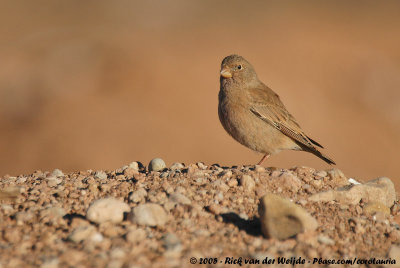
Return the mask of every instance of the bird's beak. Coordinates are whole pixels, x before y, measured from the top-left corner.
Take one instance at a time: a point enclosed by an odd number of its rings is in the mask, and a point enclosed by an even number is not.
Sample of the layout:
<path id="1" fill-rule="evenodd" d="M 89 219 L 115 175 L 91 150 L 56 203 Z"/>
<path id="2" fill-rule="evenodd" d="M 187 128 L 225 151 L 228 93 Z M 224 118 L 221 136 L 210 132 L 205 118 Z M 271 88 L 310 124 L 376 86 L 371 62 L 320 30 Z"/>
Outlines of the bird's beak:
<path id="1" fill-rule="evenodd" d="M 232 73 L 230 72 L 228 68 L 225 68 L 221 70 L 220 75 L 224 78 L 230 78 L 232 77 Z"/>

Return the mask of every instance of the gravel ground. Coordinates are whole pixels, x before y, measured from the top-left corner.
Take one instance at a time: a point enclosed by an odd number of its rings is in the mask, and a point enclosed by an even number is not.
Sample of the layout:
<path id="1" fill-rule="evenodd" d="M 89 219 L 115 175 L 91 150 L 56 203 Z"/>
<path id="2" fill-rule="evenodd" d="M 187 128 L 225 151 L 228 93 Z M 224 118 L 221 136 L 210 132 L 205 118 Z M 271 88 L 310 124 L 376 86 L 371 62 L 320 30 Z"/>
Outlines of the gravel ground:
<path id="1" fill-rule="evenodd" d="M 66 174 L 57 169 L 52 172 L 36 171 L 32 174 L 15 177 L 6 176 L 0 179 L 0 267 L 151 267 L 183 267 L 214 266 L 218 267 L 247 266 L 255 267 L 263 265 L 245 264 L 245 260 L 271 261 L 276 267 L 279 256 L 291 261 L 305 261 L 304 266 L 311 266 L 316 257 L 322 265 L 333 260 L 359 260 L 375 258 L 375 263 L 351 265 L 352 267 L 379 266 L 378 261 L 388 259 L 393 262 L 400 254 L 400 208 L 396 196 L 389 198 L 394 192 L 393 185 L 352 185 L 339 169 L 317 171 L 307 167 L 296 167 L 289 170 L 256 166 L 221 167 L 217 164 L 208 166 L 201 163 L 186 165 L 175 163 L 167 169 L 161 159 L 153 160 L 147 169 L 137 161 L 114 171 L 83 171 Z M 262 229 L 265 219 L 260 217 L 259 210 L 260 198 L 270 193 L 291 200 L 293 205 L 302 208 L 316 220 L 318 227 L 314 230 L 306 230 L 286 239 L 264 236 Z M 352 200 L 331 195 L 331 200 L 321 199 L 317 193 L 335 190 L 342 189 Z M 352 187 L 363 191 L 359 198 L 354 201 L 354 193 L 347 190 Z M 371 189 L 382 191 L 377 194 L 372 194 Z"/>

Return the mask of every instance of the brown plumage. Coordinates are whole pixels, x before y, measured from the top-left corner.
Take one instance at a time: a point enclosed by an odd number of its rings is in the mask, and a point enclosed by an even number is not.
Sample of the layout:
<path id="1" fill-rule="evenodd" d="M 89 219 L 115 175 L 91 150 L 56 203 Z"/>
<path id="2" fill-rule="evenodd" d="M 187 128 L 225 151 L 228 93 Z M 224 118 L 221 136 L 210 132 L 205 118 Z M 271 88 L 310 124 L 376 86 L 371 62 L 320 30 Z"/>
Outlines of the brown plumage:
<path id="1" fill-rule="evenodd" d="M 237 55 L 231 55 L 222 60 L 221 69 L 219 99 L 219 103 L 218 110 L 219 118 L 225 130 L 236 140 L 243 145 L 255 151 L 265 154 L 258 164 L 261 164 L 266 158 L 283 150 L 297 150 L 310 152 L 330 164 L 335 164 L 335 162 L 320 152 L 317 147 L 323 148 L 321 145 L 306 135 L 301 128 L 292 115 L 288 112 L 277 94 L 259 80 L 253 66 L 246 60 L 242 57 Z"/>

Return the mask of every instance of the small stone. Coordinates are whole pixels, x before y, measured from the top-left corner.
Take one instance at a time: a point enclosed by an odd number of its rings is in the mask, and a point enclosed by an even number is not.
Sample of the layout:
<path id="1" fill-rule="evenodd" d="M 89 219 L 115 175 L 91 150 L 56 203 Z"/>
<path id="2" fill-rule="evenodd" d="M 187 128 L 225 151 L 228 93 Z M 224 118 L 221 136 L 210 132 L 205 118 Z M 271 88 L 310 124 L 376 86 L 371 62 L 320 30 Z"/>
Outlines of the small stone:
<path id="1" fill-rule="evenodd" d="M 62 181 L 63 180 L 55 176 L 51 176 L 46 178 L 47 181 L 47 185 L 50 187 L 54 187 L 61 183 Z"/>
<path id="2" fill-rule="evenodd" d="M 219 205 L 215 204 L 210 204 L 212 205 L 208 206 L 208 209 L 212 214 L 217 215 L 221 213 L 221 207 Z"/>
<path id="3" fill-rule="evenodd" d="M 172 170 L 180 170 L 184 168 L 184 165 L 181 163 L 177 162 L 173 164 L 172 164 L 170 168 Z"/>
<path id="4" fill-rule="evenodd" d="M 393 260 L 396 260 L 397 264 L 400 259 L 400 246 L 398 245 L 392 245 L 389 251 L 388 256 L 390 258 Z M 389 265 L 385 266 L 388 267 L 398 267 L 398 265 L 393 265 L 395 266 Z"/>
<path id="5" fill-rule="evenodd" d="M 221 179 L 218 179 L 216 180 L 211 184 L 215 186 L 216 186 L 216 187 L 224 192 L 226 192 L 231 188 L 228 185 L 221 181 Z"/>
<path id="6" fill-rule="evenodd" d="M 128 166 L 128 168 L 130 168 L 134 170 L 139 170 L 139 163 L 137 162 L 131 162 Z"/>
<path id="7" fill-rule="evenodd" d="M 66 213 L 64 209 L 60 207 L 49 207 L 40 211 L 40 218 L 42 219 L 47 218 L 51 221 L 54 221 L 63 217 L 67 214 Z"/>
<path id="8" fill-rule="evenodd" d="M 181 251 L 182 249 L 182 245 L 180 240 L 175 234 L 171 233 L 167 233 L 167 234 L 163 236 L 162 241 L 163 239 L 163 246 L 169 251 L 173 250 L 174 251 Z"/>
<path id="9" fill-rule="evenodd" d="M 35 215 L 35 214 L 30 211 L 22 211 L 17 213 L 16 212 L 15 216 L 14 216 L 18 226 L 20 226 L 29 222 L 34 219 Z"/>
<path id="10" fill-rule="evenodd" d="M 124 212 L 130 212 L 130 206 L 122 201 L 112 198 L 103 198 L 105 199 L 100 199 L 93 202 L 89 207 L 86 214 L 86 218 L 91 221 L 97 223 L 102 223 L 108 221 L 115 223 L 118 223 L 122 221 L 124 217 Z"/>
<path id="11" fill-rule="evenodd" d="M 56 257 L 51 257 L 53 258 L 45 259 L 43 262 L 40 267 L 41 268 L 58 268 L 59 266 L 59 259 Z"/>
<path id="12" fill-rule="evenodd" d="M 136 169 L 134 169 L 129 167 L 125 169 L 124 170 L 124 176 L 130 178 L 137 174 L 138 174 L 138 170 Z"/>
<path id="13" fill-rule="evenodd" d="M 146 238 L 146 234 L 145 230 L 138 228 L 140 229 L 133 229 L 127 232 L 126 237 L 127 241 L 131 242 L 132 243 L 137 243 L 144 240 Z"/>
<path id="14" fill-rule="evenodd" d="M 316 176 L 321 177 L 323 178 L 327 176 L 328 174 L 326 171 L 322 170 L 323 171 L 319 171 L 315 173 Z"/>
<path id="15" fill-rule="evenodd" d="M 207 169 L 207 167 L 204 163 L 200 162 L 198 162 L 197 165 L 200 169 L 205 170 Z"/>
<path id="16" fill-rule="evenodd" d="M 318 227 L 318 223 L 306 210 L 286 199 L 274 194 L 267 194 L 260 199 L 259 211 L 262 231 L 265 236 L 271 238 L 276 238 L 281 240 L 286 239 L 304 231 L 313 231 Z"/>
<path id="17" fill-rule="evenodd" d="M 151 160 L 148 166 L 148 170 L 151 172 L 152 171 L 160 171 L 167 167 L 166 166 L 165 162 L 160 158 L 155 158 Z"/>
<path id="18" fill-rule="evenodd" d="M 164 209 L 159 205 L 158 204 L 150 203 L 145 203 L 147 204 L 143 204 L 139 205 L 133 209 L 130 218 L 131 221 L 140 225 L 153 226 L 163 226 L 168 220 L 168 216 Z"/>
<path id="19" fill-rule="evenodd" d="M 254 170 L 259 173 L 261 173 L 265 172 L 265 168 L 264 167 L 259 165 L 255 165 L 255 169 Z"/>
<path id="20" fill-rule="evenodd" d="M 229 187 L 234 187 L 238 185 L 238 183 L 237 179 L 230 179 L 227 184 Z"/>
<path id="21" fill-rule="evenodd" d="M 368 215 L 373 215 L 376 213 L 380 212 L 388 216 L 390 215 L 390 209 L 380 202 L 370 202 L 366 204 L 363 209 L 363 212 Z"/>
<path id="22" fill-rule="evenodd" d="M 69 240 L 75 243 L 80 243 L 80 242 L 88 239 L 93 236 L 96 232 L 96 228 L 95 227 L 91 225 L 86 225 L 88 226 L 80 226 L 74 229 L 70 235 L 68 237 Z"/>
<path id="23" fill-rule="evenodd" d="M 323 235 L 319 235 L 318 238 L 317 238 L 320 243 L 328 245 L 334 245 L 335 243 L 336 242 L 332 239 L 328 237 Z"/>
<path id="24" fill-rule="evenodd" d="M 219 177 L 223 179 L 225 181 L 231 178 L 232 176 L 233 175 L 231 170 L 227 170 L 222 172 L 219 174 Z"/>
<path id="25" fill-rule="evenodd" d="M 147 191 L 143 188 L 140 188 L 135 191 L 129 194 L 129 198 L 128 196 L 129 201 L 136 203 L 137 203 L 143 200 L 148 195 Z"/>
<path id="26" fill-rule="evenodd" d="M 317 190 L 321 188 L 322 184 L 322 180 L 318 179 L 316 180 L 314 180 L 310 181 L 310 185 L 317 189 Z"/>
<path id="27" fill-rule="evenodd" d="M 363 184 L 359 184 L 355 185 L 353 184 L 333 190 L 322 192 L 312 195 L 309 199 L 310 201 L 319 202 L 323 202 L 336 201 L 342 204 L 357 205 L 362 198 L 366 202 L 379 202 L 383 204 L 387 207 L 391 207 L 394 203 L 396 199 L 396 195 L 394 185 L 390 179 L 386 177 L 382 177 L 370 181 Z"/>
<path id="28" fill-rule="evenodd" d="M 106 180 L 108 178 L 106 173 L 103 171 L 96 171 L 94 177 L 98 179 L 104 181 L 102 180 Z"/>
<path id="29" fill-rule="evenodd" d="M 251 176 L 247 175 L 242 175 L 242 177 L 240 179 L 240 185 L 243 186 L 244 190 L 247 191 L 253 191 L 255 187 L 255 183 L 253 178 Z"/>
<path id="30" fill-rule="evenodd" d="M 64 176 L 64 173 L 59 169 L 54 169 L 52 173 L 52 176 L 56 177 L 60 177 Z"/>
<path id="31" fill-rule="evenodd" d="M 334 168 L 334 169 L 327 170 L 327 173 L 330 178 L 335 184 L 337 186 L 342 186 L 347 185 L 348 181 L 346 177 L 342 171 L 338 169 Z"/>
<path id="32" fill-rule="evenodd" d="M 170 201 L 174 203 L 179 204 L 190 205 L 191 203 L 190 199 L 189 199 L 184 195 L 178 192 L 174 192 L 176 193 L 171 194 L 169 198 Z"/>
<path id="33" fill-rule="evenodd" d="M 298 192 L 300 189 L 302 185 L 302 183 L 300 179 L 295 175 L 289 172 L 283 172 L 278 178 L 281 187 L 292 192 Z"/>

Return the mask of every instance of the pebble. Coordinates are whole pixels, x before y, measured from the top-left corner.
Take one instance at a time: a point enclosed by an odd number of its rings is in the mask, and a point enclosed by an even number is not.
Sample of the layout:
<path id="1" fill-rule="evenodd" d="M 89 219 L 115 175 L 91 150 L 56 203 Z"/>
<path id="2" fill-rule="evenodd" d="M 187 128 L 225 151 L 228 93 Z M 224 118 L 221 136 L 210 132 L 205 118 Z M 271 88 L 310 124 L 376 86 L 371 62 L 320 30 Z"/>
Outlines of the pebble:
<path id="1" fill-rule="evenodd" d="M 294 192 L 298 192 L 301 189 L 302 183 L 300 179 L 295 175 L 289 172 L 283 172 L 278 178 L 280 184 L 282 188 L 290 191 L 296 193 Z"/>
<path id="2" fill-rule="evenodd" d="M 65 176 L 63 172 L 59 169 L 54 169 L 51 175 L 56 177 L 60 177 Z"/>
<path id="3" fill-rule="evenodd" d="M 95 227 L 91 225 L 86 225 L 88 226 L 80 226 L 74 229 L 70 235 L 68 236 L 68 240 L 69 240 L 75 243 L 79 243 L 82 241 L 87 240 L 94 235 L 95 235 L 96 231 L 96 229 Z"/>
<path id="4" fill-rule="evenodd" d="M 379 202 L 383 204 L 387 207 L 391 207 L 394 203 L 396 199 L 396 195 L 394 185 L 390 179 L 386 177 L 382 177 L 370 181 L 363 184 L 353 185 L 345 187 L 340 188 L 336 190 L 330 190 L 325 192 L 321 192 L 313 195 L 309 198 L 310 201 L 319 202 L 323 202 L 336 201 L 342 204 L 355 205 L 359 203 L 361 199 L 367 202 Z"/>
<path id="5" fill-rule="evenodd" d="M 145 196 L 146 198 L 148 194 L 147 192 L 144 188 L 140 188 L 135 191 L 129 194 L 129 198 L 128 196 L 129 201 L 136 203 L 140 202 L 140 201 L 144 200 Z"/>
<path id="6" fill-rule="evenodd" d="M 200 169 L 205 170 L 207 169 L 207 167 L 204 163 L 200 162 L 198 162 L 197 165 Z"/>
<path id="7" fill-rule="evenodd" d="M 178 192 L 174 192 L 176 193 L 171 194 L 169 198 L 170 201 L 174 203 L 186 205 L 190 205 L 191 203 L 190 199 L 189 199 L 184 195 Z"/>
<path id="8" fill-rule="evenodd" d="M 63 217 L 66 215 L 66 211 L 63 208 L 59 207 L 49 207 L 40 211 L 40 217 L 42 221 L 44 218 L 48 218 L 50 221 L 54 221 Z"/>
<path id="9" fill-rule="evenodd" d="M 169 252 L 170 250 L 177 251 L 181 251 L 182 249 L 182 245 L 180 240 L 175 234 L 171 233 L 168 233 L 164 235 L 162 239 L 163 241 L 163 245 Z"/>
<path id="10" fill-rule="evenodd" d="M 274 194 L 267 194 L 260 199 L 259 210 L 261 226 L 262 231 L 265 236 L 271 238 L 276 238 L 282 240 L 286 239 L 304 231 L 310 231 L 315 230 L 318 226 L 317 222 L 306 210 L 286 199 Z"/>
<path id="11" fill-rule="evenodd" d="M 35 215 L 33 212 L 29 211 L 20 211 L 22 212 L 17 212 L 14 216 L 14 217 L 16 221 L 18 226 L 24 225 L 25 224 L 30 221 L 34 219 Z"/>
<path id="12" fill-rule="evenodd" d="M 348 184 L 348 181 L 346 177 L 342 171 L 336 168 L 325 171 L 326 172 L 330 179 L 334 182 L 336 186 L 343 186 Z"/>
<path id="13" fill-rule="evenodd" d="M 127 242 L 128 241 L 132 243 L 137 243 L 144 240 L 146 237 L 146 231 L 140 228 L 136 229 L 130 229 L 126 235 Z"/>
<path id="14" fill-rule="evenodd" d="M 46 178 L 47 181 L 47 185 L 50 187 L 54 187 L 61 183 L 62 181 L 63 180 L 55 176 L 51 176 Z"/>
<path id="15" fill-rule="evenodd" d="M 244 187 L 242 188 L 246 191 L 253 191 L 255 187 L 255 183 L 253 178 L 251 176 L 247 175 L 242 175 L 240 179 L 240 185 Z"/>
<path id="16" fill-rule="evenodd" d="M 334 245 L 335 243 L 336 242 L 332 239 L 328 237 L 323 235 L 319 235 L 317 238 L 320 243 L 328 245 Z"/>
<path id="17" fill-rule="evenodd" d="M 133 209 L 130 218 L 131 221 L 140 225 L 153 226 L 163 226 L 168 220 L 168 216 L 164 209 L 159 205 L 158 204 L 150 203 L 145 203 L 147 204 L 143 204 L 139 205 Z"/>
<path id="18" fill-rule="evenodd" d="M 151 172 L 152 171 L 160 171 L 167 167 L 166 166 L 165 162 L 160 158 L 155 158 L 151 160 L 148 166 L 148 170 Z"/>
<path id="19" fill-rule="evenodd" d="M 128 168 L 130 168 L 134 170 L 139 170 L 139 166 L 140 166 L 138 162 L 131 162 L 128 166 Z"/>
<path id="20" fill-rule="evenodd" d="M 86 218 L 91 221 L 97 223 L 101 223 L 109 221 L 115 223 L 123 222 L 122 221 L 124 217 L 124 212 L 130 212 L 130 206 L 122 201 L 112 198 L 103 198 L 105 199 L 100 199 L 93 202 L 89 207 L 86 214 Z"/>
<path id="21" fill-rule="evenodd" d="M 390 214 L 390 209 L 380 202 L 370 202 L 366 204 L 363 209 L 363 212 L 368 215 L 372 215 L 378 213 L 378 212 L 382 213 L 387 216 L 391 215 Z"/>
<path id="22" fill-rule="evenodd" d="M 102 180 L 102 181 L 107 179 L 107 174 L 103 171 L 96 171 L 94 177 L 100 180 Z"/>
<path id="23" fill-rule="evenodd" d="M 184 168 L 185 167 L 182 163 L 176 162 L 172 164 L 170 168 L 172 170 L 180 170 Z"/>

